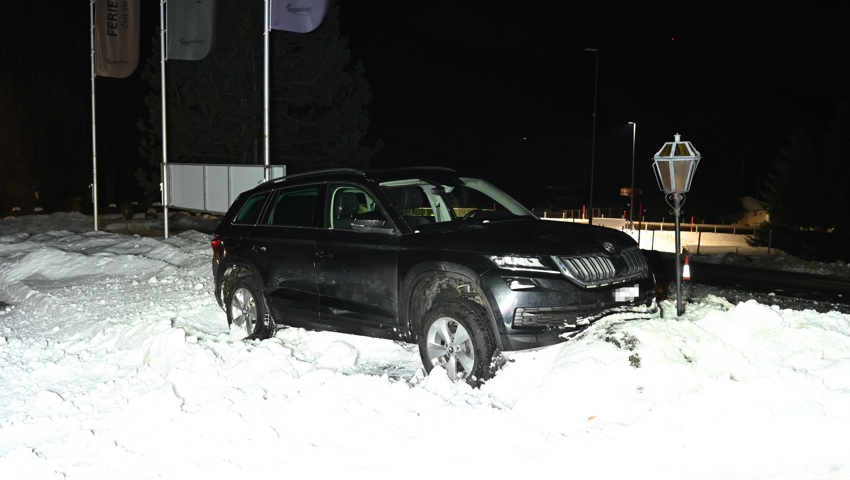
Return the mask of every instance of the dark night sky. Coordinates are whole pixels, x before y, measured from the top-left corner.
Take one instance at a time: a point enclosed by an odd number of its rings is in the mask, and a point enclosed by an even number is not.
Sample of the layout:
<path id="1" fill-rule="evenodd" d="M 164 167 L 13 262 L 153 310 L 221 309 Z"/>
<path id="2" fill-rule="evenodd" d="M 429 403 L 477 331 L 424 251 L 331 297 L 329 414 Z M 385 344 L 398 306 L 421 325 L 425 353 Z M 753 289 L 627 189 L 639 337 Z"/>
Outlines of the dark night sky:
<path id="1" fill-rule="evenodd" d="M 381 138 L 386 146 L 372 166 L 445 165 L 482 174 L 532 204 L 545 184 L 563 187 L 572 193 L 576 209 L 587 200 L 591 159 L 596 55 L 585 48 L 599 48 L 598 88 L 594 166 L 594 206 L 620 201 L 618 191 L 630 183 L 632 132 L 629 121 L 637 122 L 636 151 L 636 186 L 660 198 L 650 167 L 652 155 L 678 132 L 704 155 L 691 196 L 711 197 L 714 192 L 755 195 L 762 186 L 778 148 L 801 122 L 825 127 L 849 81 L 844 66 L 848 42 L 837 3 L 804 1 L 763 2 L 652 2 L 590 2 L 543 0 L 535 2 L 480 1 L 428 2 L 377 0 L 341 0 L 341 28 L 355 60 L 363 63 L 372 92 L 369 142 Z M 21 49 L 40 55 L 35 70 L 57 69 L 57 79 L 79 92 L 82 108 L 89 108 L 88 2 L 61 2 L 46 21 L 33 6 L 19 5 L 20 11 L 2 17 L 4 52 L 23 40 Z M 97 112 L 105 143 L 98 146 L 100 189 L 115 199 L 134 184 L 131 172 L 140 164 L 135 126 L 145 89 L 139 80 L 129 88 L 119 80 L 98 78 L 99 103 L 118 99 L 128 107 L 111 114 Z M 144 2 L 143 46 L 158 21 L 158 2 Z M 91 147 L 87 152 L 69 153 L 67 160 L 91 172 Z M 85 110 L 80 113 L 80 135 L 91 135 Z M 57 36 L 24 36 L 36 32 L 54 31 Z"/>
<path id="2" fill-rule="evenodd" d="M 592 156 L 594 160 L 594 205 L 600 206 L 630 184 L 632 133 L 629 121 L 637 122 L 636 151 L 636 187 L 657 192 L 650 166 L 653 154 L 676 133 L 693 142 L 704 158 L 694 183 L 693 194 L 722 190 L 756 196 L 780 144 L 802 122 L 825 122 L 831 117 L 847 77 L 836 57 L 846 44 L 836 7 L 826 8 L 812 2 L 771 2 L 769 11 L 754 2 L 650 2 L 623 4 L 619 2 L 456 2 L 449 4 L 374 1 L 343 4 L 342 20 L 354 57 L 364 63 L 372 87 L 371 132 L 388 142 L 384 153 L 375 160 L 378 165 L 433 163 L 482 170 L 506 189 L 532 203 L 541 183 L 569 187 L 585 204 Z M 585 51 L 586 47 L 599 48 L 599 59 L 595 154 L 591 154 L 596 54 Z"/>

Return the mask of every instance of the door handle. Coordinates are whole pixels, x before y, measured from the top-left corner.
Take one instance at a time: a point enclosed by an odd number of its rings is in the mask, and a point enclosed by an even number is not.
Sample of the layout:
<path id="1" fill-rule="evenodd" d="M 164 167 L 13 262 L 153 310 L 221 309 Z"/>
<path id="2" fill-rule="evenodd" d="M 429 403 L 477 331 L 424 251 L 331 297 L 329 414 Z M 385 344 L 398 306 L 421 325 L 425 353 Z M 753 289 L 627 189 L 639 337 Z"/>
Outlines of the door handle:
<path id="1" fill-rule="evenodd" d="M 256 252 L 264 252 L 267 250 L 265 246 L 252 246 L 252 250 Z"/>
<path id="2" fill-rule="evenodd" d="M 329 252 L 324 251 L 320 251 L 316 253 L 316 258 L 321 259 L 328 259 L 333 258 L 333 254 Z"/>

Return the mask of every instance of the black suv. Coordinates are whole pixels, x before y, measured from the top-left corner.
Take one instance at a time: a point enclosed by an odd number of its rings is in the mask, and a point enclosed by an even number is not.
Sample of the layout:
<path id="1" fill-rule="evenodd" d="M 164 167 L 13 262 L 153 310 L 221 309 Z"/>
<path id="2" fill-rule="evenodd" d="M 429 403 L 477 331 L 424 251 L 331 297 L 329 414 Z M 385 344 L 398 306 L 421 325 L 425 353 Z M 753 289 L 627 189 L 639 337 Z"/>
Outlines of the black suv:
<path id="1" fill-rule="evenodd" d="M 496 352 L 545 346 L 561 341 L 599 318 L 616 312 L 649 313 L 656 311 L 654 277 L 642 252 L 630 236 L 613 229 L 540 219 L 508 195 L 481 178 L 465 176 L 445 167 L 374 170 L 335 169 L 288 176 L 266 182 L 240 195 L 223 218 L 212 241 L 216 297 L 231 324 L 244 329 L 250 338 L 268 338 L 279 324 L 417 342 L 426 371 L 441 365 L 452 379 L 476 385 L 493 373 L 491 362 Z"/>

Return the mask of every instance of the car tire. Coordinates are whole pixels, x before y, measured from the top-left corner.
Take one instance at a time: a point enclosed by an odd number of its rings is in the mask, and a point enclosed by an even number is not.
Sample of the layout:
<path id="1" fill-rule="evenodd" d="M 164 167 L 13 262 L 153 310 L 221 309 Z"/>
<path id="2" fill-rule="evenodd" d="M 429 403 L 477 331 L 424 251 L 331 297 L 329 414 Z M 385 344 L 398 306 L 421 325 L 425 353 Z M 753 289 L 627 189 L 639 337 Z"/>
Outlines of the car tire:
<path id="1" fill-rule="evenodd" d="M 478 386 L 490 377 L 490 363 L 495 350 L 495 344 L 492 332 L 487 323 L 484 309 L 476 303 L 466 299 L 457 299 L 436 304 L 424 316 L 420 326 L 418 342 L 421 357 L 425 370 L 429 373 L 434 367 L 439 365 L 445 369 L 450 379 L 456 382 L 464 381 L 473 386 Z"/>
<path id="2" fill-rule="evenodd" d="M 235 278 L 227 291 L 227 296 L 225 300 L 225 307 L 228 323 L 231 327 L 235 325 L 244 331 L 246 335 L 245 339 L 263 339 L 270 338 L 274 331 L 274 321 L 272 320 L 264 292 L 255 278 L 249 275 L 244 275 Z"/>

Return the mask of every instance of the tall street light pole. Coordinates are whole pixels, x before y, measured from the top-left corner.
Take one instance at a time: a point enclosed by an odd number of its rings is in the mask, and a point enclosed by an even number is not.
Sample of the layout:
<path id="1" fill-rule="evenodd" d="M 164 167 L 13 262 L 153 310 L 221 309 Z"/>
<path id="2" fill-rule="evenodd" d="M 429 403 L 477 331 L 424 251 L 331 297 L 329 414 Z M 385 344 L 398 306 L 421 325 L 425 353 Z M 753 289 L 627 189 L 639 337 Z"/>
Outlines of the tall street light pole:
<path id="1" fill-rule="evenodd" d="M 632 154 L 631 177 L 630 202 L 630 229 L 634 231 L 634 222 L 633 215 L 634 211 L 635 195 L 635 151 L 636 129 L 636 122 L 629 122 L 629 124 L 633 126 L 632 145 Z"/>
<path id="2" fill-rule="evenodd" d="M 588 224 L 592 226 L 593 220 L 593 195 L 594 175 L 595 153 L 596 124 L 597 112 L 598 75 L 598 65 L 599 55 L 598 48 L 586 48 L 585 51 L 592 52 L 595 54 L 595 68 L 594 91 L 593 127 L 592 134 L 591 168 L 590 173 L 590 188 L 588 206 Z"/>

